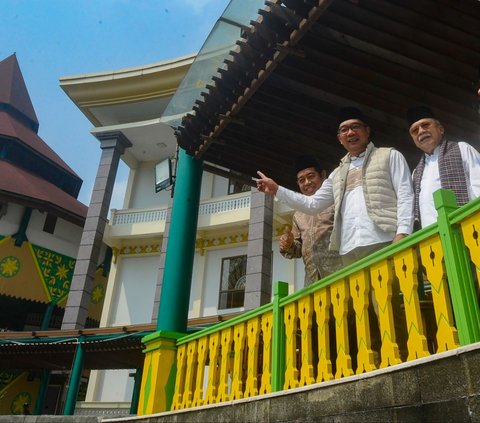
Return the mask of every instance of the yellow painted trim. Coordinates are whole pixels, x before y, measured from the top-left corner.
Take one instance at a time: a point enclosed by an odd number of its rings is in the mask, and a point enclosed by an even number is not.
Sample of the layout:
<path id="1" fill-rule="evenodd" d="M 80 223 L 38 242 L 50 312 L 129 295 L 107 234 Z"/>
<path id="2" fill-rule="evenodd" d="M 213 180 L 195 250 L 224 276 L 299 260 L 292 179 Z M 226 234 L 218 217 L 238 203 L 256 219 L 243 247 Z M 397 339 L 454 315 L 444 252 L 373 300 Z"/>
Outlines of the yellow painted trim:
<path id="1" fill-rule="evenodd" d="M 12 237 L 11 236 L 7 236 L 2 239 L 0 239 L 0 244 L 4 243 L 12 239 Z"/>
<path id="2" fill-rule="evenodd" d="M 29 372 L 25 371 L 21 373 L 8 384 L 2 389 L 0 391 L 0 399 L 2 398 L 2 394 L 8 391 L 6 390 L 11 388 L 11 387 L 28 373 Z"/>
<path id="3" fill-rule="evenodd" d="M 160 254 L 160 248 L 161 244 L 157 243 L 155 244 L 145 245 L 141 245 L 125 246 L 117 249 L 118 253 L 116 254 L 125 255 L 137 255 L 156 254 Z"/>

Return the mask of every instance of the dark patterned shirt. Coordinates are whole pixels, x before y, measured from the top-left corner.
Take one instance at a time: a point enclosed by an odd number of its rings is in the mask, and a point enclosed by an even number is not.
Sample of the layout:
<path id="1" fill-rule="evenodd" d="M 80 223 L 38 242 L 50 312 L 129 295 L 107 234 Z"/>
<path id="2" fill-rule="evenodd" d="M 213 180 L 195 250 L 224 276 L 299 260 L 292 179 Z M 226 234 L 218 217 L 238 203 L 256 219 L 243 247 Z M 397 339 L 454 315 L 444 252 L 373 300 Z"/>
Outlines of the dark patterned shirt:
<path id="1" fill-rule="evenodd" d="M 310 284 L 338 270 L 343 266 L 338 252 L 330 251 L 329 249 L 330 237 L 333 226 L 334 209 L 332 205 L 323 212 L 312 216 L 298 211 L 294 213 L 293 220 L 292 230 L 294 237 L 294 241 L 288 251 L 280 253 L 285 257 L 290 259 L 302 257 L 305 265 L 305 286 Z"/>

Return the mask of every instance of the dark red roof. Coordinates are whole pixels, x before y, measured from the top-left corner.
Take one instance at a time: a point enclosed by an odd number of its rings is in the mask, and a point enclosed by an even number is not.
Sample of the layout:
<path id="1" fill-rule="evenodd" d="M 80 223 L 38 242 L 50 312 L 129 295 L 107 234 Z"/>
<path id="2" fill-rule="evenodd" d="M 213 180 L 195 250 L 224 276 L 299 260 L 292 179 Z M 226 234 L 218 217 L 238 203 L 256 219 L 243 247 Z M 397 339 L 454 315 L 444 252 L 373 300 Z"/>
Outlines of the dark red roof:
<path id="1" fill-rule="evenodd" d="M 0 195 L 8 197 L 6 198 L 21 200 L 25 205 L 53 213 L 61 217 L 74 223 L 83 223 L 86 217 L 88 207 L 53 184 L 4 160 L 0 160 Z"/>
<path id="2" fill-rule="evenodd" d="M 69 173 L 77 177 L 78 175 L 53 151 L 35 132 L 21 124 L 4 111 L 0 111 L 0 136 L 5 136 L 17 139 L 21 142 L 48 159 L 58 166 L 65 170 Z"/>
<path id="3" fill-rule="evenodd" d="M 15 54 L 14 54 L 1 61 L 0 62 L 0 103 L 8 104 L 22 114 L 38 127 L 38 120 L 29 95 Z"/>
<path id="4" fill-rule="evenodd" d="M 78 175 L 37 135 L 38 121 L 15 54 L 13 54 L 0 62 L 0 135 L 16 138 L 20 142 L 25 144 L 45 157 L 64 170 L 78 178 Z"/>

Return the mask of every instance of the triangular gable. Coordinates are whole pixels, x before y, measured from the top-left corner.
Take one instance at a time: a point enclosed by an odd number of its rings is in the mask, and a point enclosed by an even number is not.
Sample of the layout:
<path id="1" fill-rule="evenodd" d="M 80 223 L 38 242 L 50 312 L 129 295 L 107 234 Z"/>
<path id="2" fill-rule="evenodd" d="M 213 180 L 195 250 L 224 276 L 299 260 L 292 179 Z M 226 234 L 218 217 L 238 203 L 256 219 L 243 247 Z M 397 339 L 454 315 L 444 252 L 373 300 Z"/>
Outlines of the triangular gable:
<path id="1" fill-rule="evenodd" d="M 22 74 L 15 54 L 12 55 L 1 61 L 0 62 L 0 104 L 5 104 L 10 106 L 17 111 L 30 122 L 30 126 L 36 133 L 38 130 L 39 123 L 33 106 Z"/>
<path id="2" fill-rule="evenodd" d="M 75 259 L 58 253 L 49 249 L 30 244 L 46 292 L 50 302 L 57 304 L 64 300 L 68 295 L 73 275 L 75 263 Z"/>

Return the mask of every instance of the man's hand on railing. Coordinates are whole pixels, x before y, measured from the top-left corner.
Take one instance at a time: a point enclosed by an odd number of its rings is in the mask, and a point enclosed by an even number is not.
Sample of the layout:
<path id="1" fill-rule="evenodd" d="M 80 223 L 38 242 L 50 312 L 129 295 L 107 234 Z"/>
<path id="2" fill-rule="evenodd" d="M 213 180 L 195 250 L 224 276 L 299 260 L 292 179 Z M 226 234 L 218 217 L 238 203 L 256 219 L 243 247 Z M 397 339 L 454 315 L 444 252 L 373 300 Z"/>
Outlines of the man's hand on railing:
<path id="1" fill-rule="evenodd" d="M 399 241 L 407 236 L 407 234 L 403 234 L 402 233 L 398 234 L 393 238 L 392 243 L 394 243 L 398 241 Z"/>

